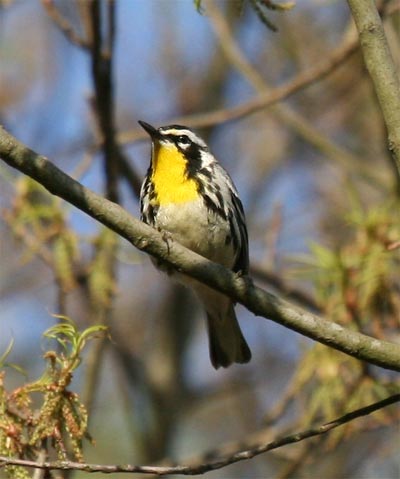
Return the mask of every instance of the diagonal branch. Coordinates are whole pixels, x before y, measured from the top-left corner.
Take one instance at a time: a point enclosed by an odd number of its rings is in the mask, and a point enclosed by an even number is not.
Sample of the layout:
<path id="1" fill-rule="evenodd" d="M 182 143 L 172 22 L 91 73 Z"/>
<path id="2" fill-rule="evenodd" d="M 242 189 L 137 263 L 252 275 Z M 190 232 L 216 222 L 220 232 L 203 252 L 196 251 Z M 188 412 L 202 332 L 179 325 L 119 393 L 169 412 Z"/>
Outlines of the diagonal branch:
<path id="1" fill-rule="evenodd" d="M 166 242 L 161 233 L 133 217 L 118 205 L 100 196 L 71 178 L 44 157 L 29 149 L 0 127 L 0 157 L 9 165 L 36 180 L 51 193 L 62 198 L 129 241 L 135 247 L 165 262 L 180 271 L 224 293 L 245 306 L 256 315 L 263 316 L 299 333 L 356 358 L 387 369 L 400 371 L 400 346 L 391 342 L 375 339 L 308 312 L 254 285 L 249 277 L 240 277 L 228 269 L 210 261 L 173 241 Z"/>
<path id="2" fill-rule="evenodd" d="M 183 124 L 192 127 L 203 127 L 220 124 L 229 121 L 237 120 L 266 108 L 282 100 L 319 81 L 324 78 L 341 65 L 357 51 L 358 47 L 356 39 L 348 39 L 346 38 L 330 55 L 314 66 L 300 73 L 291 79 L 281 85 L 269 90 L 258 94 L 248 101 L 230 108 L 223 108 L 208 112 L 171 119 L 169 123 L 174 123 Z M 121 143 L 133 142 L 145 138 L 145 133 L 136 128 L 135 130 L 123 132 L 118 135 L 118 138 Z"/>
<path id="3" fill-rule="evenodd" d="M 84 38 L 80 37 L 68 20 L 59 11 L 54 3 L 54 0 L 42 0 L 42 4 L 46 11 L 48 15 L 57 26 L 67 39 L 72 43 L 86 50 L 90 49 L 89 48 L 89 44 Z"/>
<path id="4" fill-rule="evenodd" d="M 376 168 L 370 171 L 366 167 L 365 161 L 345 148 L 338 145 L 315 127 L 310 121 L 287 104 L 274 102 L 270 109 L 280 121 L 290 128 L 322 154 L 341 165 L 347 170 L 350 168 L 372 185 L 382 186 L 376 174 Z M 274 91 L 267 83 L 263 77 L 244 55 L 224 15 L 213 0 L 207 0 L 206 4 L 211 26 L 226 56 L 231 64 L 259 94 L 267 94 Z M 328 58 L 304 73 L 300 73 L 297 80 L 301 79 L 308 71 L 308 80 L 304 87 L 313 82 L 313 73 L 318 80 L 331 71 L 346 61 L 352 53 L 356 52 L 357 42 L 357 31 L 351 23 L 344 31 L 341 42 L 332 54 L 331 63 Z M 296 80 L 296 76 L 292 81 Z"/>
<path id="5" fill-rule="evenodd" d="M 220 456 L 219 450 L 208 453 L 185 465 L 166 466 L 116 465 L 109 465 L 89 464 L 66 461 L 46 462 L 38 462 L 4 456 L 0 456 L 0 468 L 9 465 L 13 465 L 46 470 L 78 470 L 90 473 L 96 472 L 107 473 L 136 473 L 162 475 L 172 474 L 187 475 L 199 475 L 213 470 L 217 470 L 240 461 L 247 460 L 266 452 L 313 437 L 324 434 L 331 430 L 363 416 L 369 415 L 378 410 L 400 401 L 400 394 L 395 394 L 385 399 L 362 408 L 355 410 L 336 419 L 316 427 L 280 438 L 265 444 L 258 444 L 248 449 L 237 451 L 233 453 Z"/>

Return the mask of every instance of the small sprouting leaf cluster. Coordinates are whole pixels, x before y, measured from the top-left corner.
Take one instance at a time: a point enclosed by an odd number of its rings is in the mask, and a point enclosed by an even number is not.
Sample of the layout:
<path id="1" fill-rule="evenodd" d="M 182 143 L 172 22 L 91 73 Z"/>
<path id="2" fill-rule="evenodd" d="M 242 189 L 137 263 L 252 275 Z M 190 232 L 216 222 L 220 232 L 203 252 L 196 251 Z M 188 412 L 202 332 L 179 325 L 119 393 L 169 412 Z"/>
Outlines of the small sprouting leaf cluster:
<path id="1" fill-rule="evenodd" d="M 88 412 L 77 394 L 69 390 L 74 372 L 80 364 L 82 352 L 88 340 L 105 331 L 106 326 L 92 326 L 80 332 L 72 320 L 63 316 L 58 316 L 59 322 L 44 333 L 45 338 L 56 341 L 59 346 L 58 350 L 47 351 L 44 355 L 46 366 L 44 373 L 38 380 L 27 383 L 10 392 L 6 390 L 4 383 L 5 371 L 0 371 L 0 455 L 28 459 L 37 459 L 43 450 L 47 456 L 54 450 L 59 460 L 64 460 L 72 456 L 75 460 L 83 461 L 82 447 L 84 439 L 92 441 L 87 429 L 88 421 Z M 8 466 L 6 470 L 9 478 L 28 478 L 28 473 L 23 467 Z M 6 358 L 11 349 L 11 345 L 0 359 L 0 369 L 6 366 Z"/>
<path id="2" fill-rule="evenodd" d="M 79 257 L 78 238 L 75 232 L 67 226 L 65 209 L 57 198 L 51 196 L 40 184 L 29 178 L 23 177 L 15 183 L 16 193 L 12 209 L 3 211 L 4 218 L 11 228 L 15 236 L 25 244 L 25 250 L 23 259 L 26 263 L 40 256 L 53 270 L 59 286 L 64 292 L 72 291 L 76 284 L 76 279 L 74 273 L 74 266 Z"/>
<path id="3" fill-rule="evenodd" d="M 359 203 L 355 202 L 345 218 L 352 232 L 348 241 L 334 250 L 315 244 L 311 246 L 312 256 L 311 266 L 315 266 L 312 276 L 319 300 L 332 320 L 350 326 L 379 338 L 384 338 L 384 329 L 394 331 L 399 325 L 400 298 L 398 294 L 400 283 L 398 272 L 400 260 L 400 225 L 398 217 L 399 205 L 392 202 L 365 211 Z"/>
<path id="4" fill-rule="evenodd" d="M 346 217 L 348 232 L 346 241 L 334 249 L 315 244 L 311 245 L 311 255 L 307 262 L 306 274 L 313 282 L 318 301 L 326 317 L 342 325 L 379 338 L 386 339 L 398 331 L 400 320 L 400 236 L 399 205 L 394 201 L 365 210 L 358 201 L 353 201 L 349 212 Z M 318 344 L 304 352 L 293 380 L 292 391 L 301 391 L 306 405 L 302 418 L 302 425 L 307 426 L 319 418 L 336 417 L 344 412 L 384 398 L 398 388 L 394 378 L 383 374 L 371 367 L 337 351 Z M 347 435 L 359 426 L 355 423 L 339 429 L 329 436 L 327 446 L 333 446 L 345 435 Z M 369 419 L 371 426 L 378 426 L 394 420 L 387 410 L 383 410 Z"/>
<path id="5" fill-rule="evenodd" d="M 115 279 L 113 273 L 113 267 L 118 241 L 117 234 L 106 228 L 101 228 L 97 236 L 90 240 L 94 247 L 94 254 L 92 259 L 85 264 L 81 259 L 80 248 L 82 240 L 69 224 L 67 210 L 57 198 L 52 197 L 42 186 L 31 179 L 25 177 L 16 181 L 16 193 L 12 208 L 2 210 L 3 217 L 10 227 L 15 237 L 23 243 L 24 247 L 23 262 L 28 262 L 38 258 L 42 260 L 51 270 L 56 280 L 58 288 L 61 292 L 66 294 L 72 292 L 81 282 L 88 285 L 90 296 L 90 302 L 95 310 L 109 308 L 115 291 Z"/>

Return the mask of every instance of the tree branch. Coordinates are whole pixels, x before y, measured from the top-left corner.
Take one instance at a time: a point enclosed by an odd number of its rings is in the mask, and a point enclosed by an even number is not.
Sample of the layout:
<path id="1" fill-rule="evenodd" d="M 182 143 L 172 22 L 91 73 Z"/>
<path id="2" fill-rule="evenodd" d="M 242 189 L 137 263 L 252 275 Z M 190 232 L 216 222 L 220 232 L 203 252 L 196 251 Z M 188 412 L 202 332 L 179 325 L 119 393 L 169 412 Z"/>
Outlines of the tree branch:
<path id="1" fill-rule="evenodd" d="M 388 133 L 388 147 L 392 155 L 396 173 L 397 186 L 397 190 L 400 195 L 400 83 L 386 38 L 381 19 L 374 0 L 348 0 L 349 5 L 359 34 L 359 38 L 364 59 L 367 68 L 374 86 L 380 105 Z"/>
<path id="2" fill-rule="evenodd" d="M 199 475 L 213 470 L 217 470 L 240 461 L 247 460 L 266 452 L 313 437 L 324 434 L 331 430 L 363 416 L 369 415 L 378 410 L 400 401 L 400 394 L 395 394 L 383 400 L 353 411 L 334 420 L 313 428 L 280 438 L 268 443 L 254 445 L 250 448 L 225 455 L 219 454 L 224 447 L 210 452 L 183 465 L 166 466 L 116 465 L 106 465 L 79 463 L 67 461 L 45 462 L 38 462 L 4 456 L 0 456 L 0 468 L 9 465 L 13 465 L 46 470 L 77 470 L 89 473 L 97 472 L 106 473 L 136 473 L 162 475 L 172 474 L 187 475 Z"/>
<path id="3" fill-rule="evenodd" d="M 102 15 L 100 0 L 92 0 L 89 4 L 92 37 L 90 44 L 90 50 L 91 68 L 95 94 L 93 103 L 95 116 L 102 139 L 102 147 L 104 158 L 104 170 L 106 183 L 105 187 L 107 199 L 117 203 L 119 202 L 118 182 L 119 178 L 119 167 L 117 159 L 122 153 L 117 155 L 116 152 L 119 148 L 116 142 L 115 133 L 114 108 L 113 67 L 113 57 L 115 30 L 115 4 L 112 0 L 108 5 L 107 16 Z"/>
<path id="4" fill-rule="evenodd" d="M 44 157 L 29 149 L 0 127 L 0 157 L 9 165 L 36 180 L 51 193 L 62 198 L 126 239 L 137 248 L 165 262 L 180 271 L 224 293 L 245 306 L 256 315 L 262 316 L 308 337 L 356 358 L 387 369 L 400 371 L 400 346 L 391 342 L 375 339 L 310 313 L 254 285 L 249 277 L 241 277 L 222 266 L 212 262 L 173 241 L 166 242 L 161 233 L 133 217 L 118 205 L 98 195 L 64 173 Z"/>
<path id="5" fill-rule="evenodd" d="M 300 73 L 285 83 L 279 86 L 254 96 L 253 98 L 246 102 L 230 108 L 223 108 L 208 112 L 193 115 L 189 115 L 172 119 L 169 123 L 174 123 L 183 124 L 192 127 L 203 127 L 220 124 L 230 121 L 237 120 L 253 113 L 257 112 L 290 96 L 324 78 L 341 65 L 358 49 L 357 39 L 355 38 L 350 40 L 346 38 L 331 54 L 316 65 Z M 123 132 L 118 135 L 118 139 L 120 143 L 127 143 L 146 138 L 146 134 L 138 129 L 134 129 L 136 130 Z"/>
<path id="6" fill-rule="evenodd" d="M 80 37 L 69 22 L 59 11 L 54 3 L 54 0 L 42 0 L 42 4 L 46 11 L 48 15 L 57 26 L 60 30 L 70 42 L 84 49 L 89 49 L 89 44 L 85 39 Z"/>

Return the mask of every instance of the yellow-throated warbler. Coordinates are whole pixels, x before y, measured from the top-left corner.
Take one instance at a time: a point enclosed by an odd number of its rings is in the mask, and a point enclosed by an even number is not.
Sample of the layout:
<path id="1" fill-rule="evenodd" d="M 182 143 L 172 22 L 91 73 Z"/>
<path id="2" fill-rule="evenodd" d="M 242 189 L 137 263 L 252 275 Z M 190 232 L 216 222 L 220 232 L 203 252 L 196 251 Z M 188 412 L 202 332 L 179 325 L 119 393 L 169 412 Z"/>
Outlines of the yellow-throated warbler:
<path id="1" fill-rule="evenodd" d="M 151 137 L 152 143 L 151 163 L 141 189 L 141 217 L 144 222 L 168 234 L 173 239 L 195 252 L 236 272 L 247 273 L 249 264 L 248 245 L 248 237 L 243 208 L 236 189 L 229 175 L 210 152 L 205 142 L 187 127 L 176 125 L 164 126 L 157 129 L 140 120 L 139 123 Z M 241 332 L 234 310 L 234 305 L 230 298 L 186 276 L 175 273 L 180 281 L 193 289 L 205 307 L 207 314 L 207 324 L 211 362 L 215 368 L 226 367 L 233 363 L 245 363 L 251 360 L 251 352 Z"/>

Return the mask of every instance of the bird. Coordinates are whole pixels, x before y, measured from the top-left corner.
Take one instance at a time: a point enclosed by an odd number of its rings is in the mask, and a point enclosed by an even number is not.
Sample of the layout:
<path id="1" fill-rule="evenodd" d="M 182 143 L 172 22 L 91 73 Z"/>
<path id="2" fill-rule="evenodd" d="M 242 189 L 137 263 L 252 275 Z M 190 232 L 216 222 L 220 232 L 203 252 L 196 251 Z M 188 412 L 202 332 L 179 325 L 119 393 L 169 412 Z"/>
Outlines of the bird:
<path id="1" fill-rule="evenodd" d="M 249 268 L 249 259 L 248 236 L 244 210 L 236 188 L 228 173 L 211 153 L 205 141 L 188 127 L 174 124 L 157 128 L 141 120 L 139 124 L 149 134 L 151 141 L 151 154 L 150 165 L 141 187 L 140 200 L 141 220 L 147 224 L 166 234 L 167 241 L 171 238 L 191 250 L 214 262 L 221 264 L 239 275 L 247 275 Z M 210 360 L 215 369 L 221 367 L 226 368 L 234 363 L 248 363 L 251 358 L 251 351 L 241 331 L 234 309 L 234 302 L 227 296 L 181 273 L 173 272 L 169 268 L 168 272 L 180 282 L 192 289 L 204 307 L 206 312 Z M 157 268 L 166 270 L 159 261 L 153 260 Z"/>

